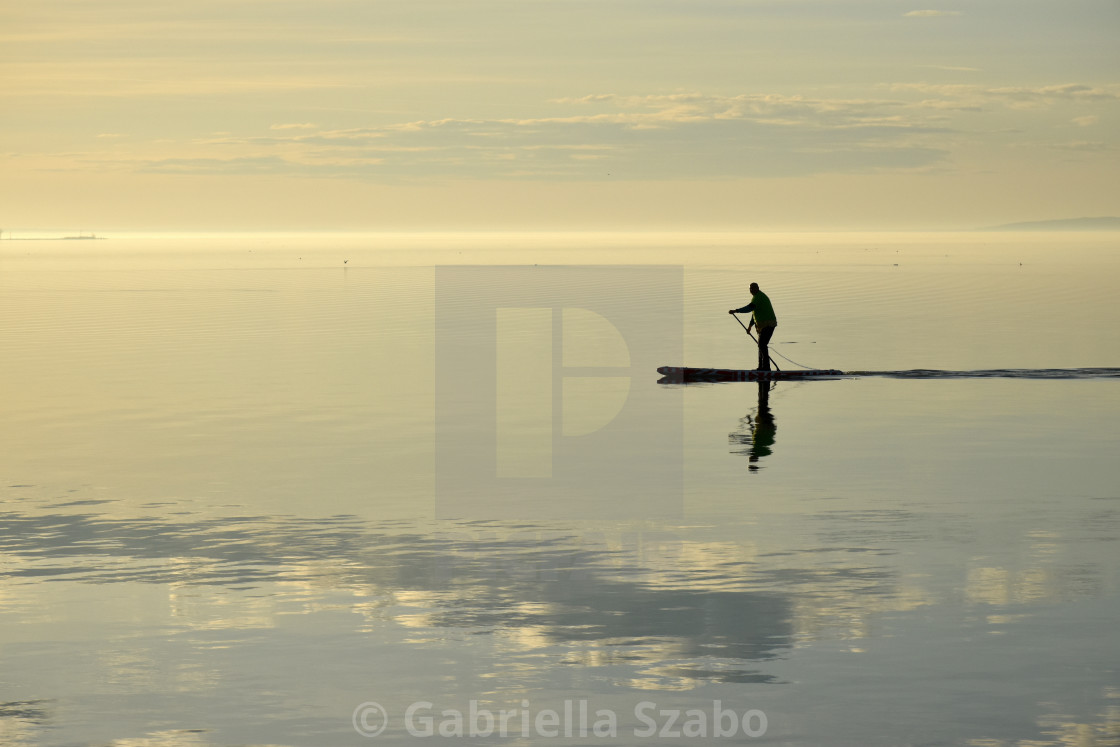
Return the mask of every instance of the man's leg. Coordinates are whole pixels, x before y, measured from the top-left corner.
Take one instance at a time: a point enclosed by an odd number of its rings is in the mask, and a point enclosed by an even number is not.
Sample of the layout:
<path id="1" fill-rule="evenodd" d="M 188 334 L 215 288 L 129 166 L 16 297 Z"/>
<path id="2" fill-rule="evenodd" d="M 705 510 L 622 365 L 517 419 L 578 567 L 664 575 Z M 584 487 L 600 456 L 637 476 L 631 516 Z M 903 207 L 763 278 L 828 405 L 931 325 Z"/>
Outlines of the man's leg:
<path id="1" fill-rule="evenodd" d="M 758 370 L 771 370 L 771 363 L 768 349 L 768 345 L 776 329 L 776 325 L 759 330 L 758 344 L 759 350 L 759 355 Z"/>

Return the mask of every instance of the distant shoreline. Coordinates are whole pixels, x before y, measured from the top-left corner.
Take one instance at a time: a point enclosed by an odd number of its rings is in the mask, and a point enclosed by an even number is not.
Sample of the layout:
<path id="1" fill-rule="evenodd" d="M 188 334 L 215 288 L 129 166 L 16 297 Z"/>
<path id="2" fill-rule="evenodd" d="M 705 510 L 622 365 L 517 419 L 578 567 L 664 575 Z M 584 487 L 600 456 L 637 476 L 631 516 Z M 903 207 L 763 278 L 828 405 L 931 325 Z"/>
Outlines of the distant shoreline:
<path id="1" fill-rule="evenodd" d="M 1096 217 L 1092 218 L 1082 218 L 1021 222 L 977 229 L 979 231 L 1115 231 L 1120 231 L 1120 217 Z"/>
<path id="2" fill-rule="evenodd" d="M 106 237 L 98 236 L 73 236 L 51 237 L 15 237 L 7 236 L 2 238 L 2 241 L 61 241 L 84 240 L 106 240 Z"/>

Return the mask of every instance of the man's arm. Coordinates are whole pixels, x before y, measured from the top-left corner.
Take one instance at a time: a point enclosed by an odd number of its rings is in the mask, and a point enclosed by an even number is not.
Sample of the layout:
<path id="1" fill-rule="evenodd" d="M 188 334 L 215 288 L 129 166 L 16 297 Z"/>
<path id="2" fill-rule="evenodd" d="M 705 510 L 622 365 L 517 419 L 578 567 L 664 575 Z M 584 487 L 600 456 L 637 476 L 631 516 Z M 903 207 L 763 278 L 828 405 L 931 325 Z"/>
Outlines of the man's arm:
<path id="1" fill-rule="evenodd" d="M 730 310 L 729 314 L 753 312 L 754 310 L 754 304 L 753 302 L 739 309 Z M 747 327 L 748 334 L 755 325 L 755 321 L 753 315 Z"/>

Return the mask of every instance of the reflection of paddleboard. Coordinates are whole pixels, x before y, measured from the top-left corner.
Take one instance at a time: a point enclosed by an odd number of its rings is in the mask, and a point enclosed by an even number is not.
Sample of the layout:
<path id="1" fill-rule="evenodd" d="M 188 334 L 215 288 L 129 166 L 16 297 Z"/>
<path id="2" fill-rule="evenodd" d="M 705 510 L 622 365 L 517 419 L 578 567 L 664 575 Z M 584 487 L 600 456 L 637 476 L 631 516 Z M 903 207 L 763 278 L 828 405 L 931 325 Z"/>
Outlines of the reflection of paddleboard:
<path id="1" fill-rule="evenodd" d="M 787 371 L 743 370 L 662 366 L 656 370 L 670 381 L 757 381 L 800 380 L 844 375 L 842 371 L 830 369 Z"/>

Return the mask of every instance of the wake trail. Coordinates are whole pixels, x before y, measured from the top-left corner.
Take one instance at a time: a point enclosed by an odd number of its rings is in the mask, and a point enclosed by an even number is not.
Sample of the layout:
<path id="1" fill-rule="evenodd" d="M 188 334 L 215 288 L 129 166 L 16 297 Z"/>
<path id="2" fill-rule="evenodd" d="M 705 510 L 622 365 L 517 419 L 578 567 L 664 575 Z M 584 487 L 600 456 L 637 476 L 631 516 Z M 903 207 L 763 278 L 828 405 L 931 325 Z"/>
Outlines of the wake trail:
<path id="1" fill-rule="evenodd" d="M 918 369 L 891 371 L 847 371 L 845 375 L 867 377 L 871 376 L 906 379 L 956 379 L 967 378 L 972 379 L 995 378 L 1072 380 L 1120 378 L 1120 368 L 1074 368 L 1070 369 L 996 369 L 961 371 L 926 369 Z"/>

